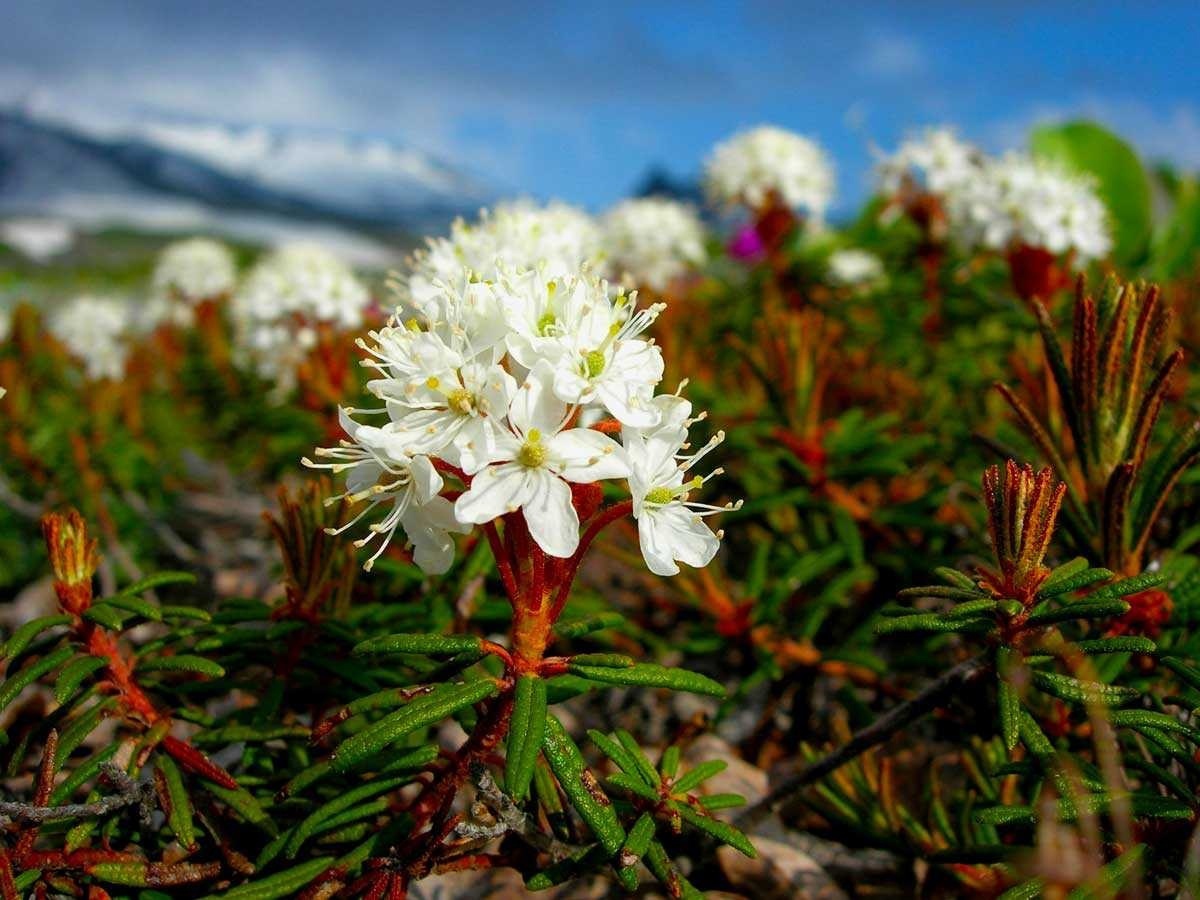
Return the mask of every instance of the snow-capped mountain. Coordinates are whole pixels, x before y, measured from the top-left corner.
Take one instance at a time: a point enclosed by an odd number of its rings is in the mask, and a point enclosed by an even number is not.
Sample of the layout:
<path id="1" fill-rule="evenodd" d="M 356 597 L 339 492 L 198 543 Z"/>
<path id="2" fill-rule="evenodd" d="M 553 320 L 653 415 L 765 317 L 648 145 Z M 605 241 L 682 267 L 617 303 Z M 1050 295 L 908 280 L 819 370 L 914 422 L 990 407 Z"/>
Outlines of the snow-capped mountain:
<path id="1" fill-rule="evenodd" d="M 0 111 L 0 216 L 45 214 L 86 226 L 123 225 L 152 230 L 204 229 L 238 232 L 307 226 L 417 235 L 442 229 L 457 214 L 472 214 L 491 199 L 480 183 L 418 152 L 382 140 L 203 123 L 137 119 L 103 125 L 49 119 L 20 111 Z"/>

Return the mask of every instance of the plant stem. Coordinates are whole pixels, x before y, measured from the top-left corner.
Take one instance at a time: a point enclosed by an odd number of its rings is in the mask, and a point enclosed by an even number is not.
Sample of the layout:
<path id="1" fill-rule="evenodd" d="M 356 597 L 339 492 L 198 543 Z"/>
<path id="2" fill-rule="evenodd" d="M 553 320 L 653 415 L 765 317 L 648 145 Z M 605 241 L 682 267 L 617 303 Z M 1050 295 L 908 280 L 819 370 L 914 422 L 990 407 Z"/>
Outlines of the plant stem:
<path id="1" fill-rule="evenodd" d="M 744 830 L 751 829 L 807 787 L 874 747 L 882 743 L 909 724 L 943 705 L 961 688 L 974 681 L 991 668 L 991 660 L 982 654 L 963 662 L 946 672 L 917 695 L 886 713 L 870 725 L 857 732 L 844 744 L 787 779 L 759 801 L 742 812 L 735 821 L 736 826 Z"/>

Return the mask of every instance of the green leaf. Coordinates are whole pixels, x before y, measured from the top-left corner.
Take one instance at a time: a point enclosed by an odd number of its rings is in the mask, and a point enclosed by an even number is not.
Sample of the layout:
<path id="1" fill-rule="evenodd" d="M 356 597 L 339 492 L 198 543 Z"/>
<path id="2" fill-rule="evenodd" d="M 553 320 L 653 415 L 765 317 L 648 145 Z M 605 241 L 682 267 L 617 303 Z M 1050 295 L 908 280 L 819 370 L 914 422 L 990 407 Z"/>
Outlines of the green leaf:
<path id="1" fill-rule="evenodd" d="M 543 739 L 547 710 L 547 689 L 545 680 L 533 673 L 519 676 L 514 691 L 514 703 L 507 743 L 505 785 L 512 798 L 519 802 L 527 799 L 531 782 Z"/>
<path id="2" fill-rule="evenodd" d="M 606 782 L 657 804 L 661 798 L 657 790 L 638 777 L 624 772 L 618 772 L 606 777 Z"/>
<path id="3" fill-rule="evenodd" d="M 1035 878 L 1009 888 L 1000 895 L 996 900 L 1034 900 L 1042 896 L 1045 885 L 1041 878 Z"/>
<path id="4" fill-rule="evenodd" d="M 576 665 L 596 666 L 607 668 L 629 668 L 635 665 L 635 660 L 630 656 L 612 653 L 592 653 L 588 654 L 578 654 L 571 657 L 571 662 Z"/>
<path id="5" fill-rule="evenodd" d="M 972 633 L 982 633 L 994 627 L 994 622 L 987 618 L 969 619 L 948 618 L 936 613 L 925 613 L 898 618 L 886 619 L 876 624 L 875 631 L 879 635 L 896 633 L 919 632 L 949 633 L 953 632 Z"/>
<path id="6" fill-rule="evenodd" d="M 1019 724 L 1020 702 L 1018 692 L 1006 678 L 1002 676 L 998 682 L 998 699 L 1002 738 L 1006 749 L 1010 751 L 1015 749 L 1019 740 Z"/>
<path id="7" fill-rule="evenodd" d="M 559 623 L 553 630 L 560 638 L 571 639 L 582 637 L 597 631 L 621 626 L 625 621 L 624 617 L 617 613 L 610 612 Z"/>
<path id="8" fill-rule="evenodd" d="M 1124 264 L 1135 264 L 1144 257 L 1150 237 L 1153 222 L 1150 183 L 1147 174 L 1134 150 L 1126 142 L 1098 124 L 1087 121 L 1076 121 L 1059 125 L 1047 125 L 1035 128 L 1031 135 L 1031 147 L 1035 155 L 1056 161 L 1072 171 L 1091 174 L 1096 180 L 1098 192 L 1108 208 L 1115 244 L 1113 258 Z"/>
<path id="9" fill-rule="evenodd" d="M 95 603 L 82 614 L 83 618 L 112 631 L 120 631 L 124 626 L 125 619 L 128 615 L 127 611 L 106 603 Z"/>
<path id="10" fill-rule="evenodd" d="M 133 596 L 165 585 L 181 583 L 195 583 L 197 579 L 194 574 L 183 571 L 163 571 L 145 577 L 121 589 L 110 598 L 102 598 L 102 602 L 107 602 L 117 598 Z"/>
<path id="11" fill-rule="evenodd" d="M 54 627 L 71 624 L 74 620 L 71 615 L 61 614 L 42 617 L 32 620 L 17 628 L 5 643 L 0 651 L 0 658 L 11 660 L 25 650 L 42 632 Z"/>
<path id="12" fill-rule="evenodd" d="M 977 824 L 997 826 L 1018 825 L 1032 825 L 1035 821 L 1035 814 L 1033 808 L 1026 806 L 996 806 L 978 810 L 973 815 L 973 819 Z"/>
<path id="13" fill-rule="evenodd" d="M 1173 672 L 1190 687 L 1196 690 L 1200 691 L 1200 671 L 1177 658 L 1173 657 L 1166 657 L 1161 660 L 1162 664 Z"/>
<path id="14" fill-rule="evenodd" d="M 106 660 L 95 656 L 80 656 L 63 667 L 55 684 L 54 692 L 56 701 L 60 704 L 64 703 L 72 696 L 87 677 L 108 665 Z"/>
<path id="15" fill-rule="evenodd" d="M 657 776 L 647 782 L 644 769 L 637 757 L 629 751 L 619 742 L 597 730 L 593 729 L 587 731 L 591 739 L 603 753 L 625 773 L 636 777 L 644 781 L 649 786 L 657 790 L 658 780 Z"/>
<path id="16" fill-rule="evenodd" d="M 331 758 L 332 770 L 340 774 L 348 772 L 373 755 L 411 733 L 441 720 L 466 707 L 470 706 L 496 694 L 499 689 L 498 683 L 491 679 L 481 679 L 476 681 L 440 686 L 429 693 L 416 698 L 403 708 L 392 713 L 340 744 Z"/>
<path id="17" fill-rule="evenodd" d="M 307 816 L 293 831 L 283 851 L 288 858 L 294 858 L 303 845 L 319 826 L 328 820 L 364 801 L 385 793 L 390 792 L 413 781 L 411 774 L 376 779 L 344 792 L 323 804 Z"/>
<path id="18" fill-rule="evenodd" d="M 624 845 L 619 854 L 618 862 L 622 869 L 627 870 L 627 877 L 635 883 L 639 881 L 636 868 L 638 863 L 648 850 L 650 843 L 654 838 L 656 827 L 654 819 L 650 813 L 644 811 L 630 829 Z"/>
<path id="19" fill-rule="evenodd" d="M 723 760 L 715 759 L 703 762 L 692 768 L 672 784 L 672 793 L 686 794 L 704 782 L 725 770 L 728 764 Z"/>
<path id="20" fill-rule="evenodd" d="M 1086 568 L 1081 571 L 1066 574 L 1059 578 L 1051 578 L 1047 580 L 1037 594 L 1038 600 L 1044 600 L 1082 589 L 1096 583 L 1107 580 L 1112 578 L 1114 573 L 1107 569 L 1101 568 Z M 1072 564 L 1068 564 L 1055 571 L 1061 571 Z"/>
<path id="21" fill-rule="evenodd" d="M 166 753 L 156 755 L 154 766 L 159 777 L 160 798 L 165 802 L 168 825 L 182 848 L 189 850 L 196 847 L 196 832 L 193 820 L 192 805 L 179 768 Z"/>
<path id="22" fill-rule="evenodd" d="M 1128 886 L 1130 877 L 1141 865 L 1144 856 L 1145 846 L 1140 844 L 1132 847 L 1104 866 L 1084 884 L 1080 885 L 1067 894 L 1067 900 L 1097 900 L 1116 897 Z"/>
<path id="23" fill-rule="evenodd" d="M 165 671 L 169 672 L 180 671 L 205 675 L 218 679 L 226 674 L 224 668 L 212 660 L 200 656 L 188 654 L 179 655 L 159 656 L 151 659 L 138 661 L 137 670 L 140 673 Z"/>
<path id="24" fill-rule="evenodd" d="M 703 807 L 711 812 L 742 806 L 746 804 L 746 798 L 742 795 L 734 793 L 719 793 L 699 797 L 699 802 Z"/>
<path id="25" fill-rule="evenodd" d="M 1078 619 L 1089 619 L 1115 617 L 1124 614 L 1129 608 L 1129 604 L 1119 599 L 1110 599 L 1094 600 L 1090 598 L 1053 609 L 1033 614 L 1026 621 L 1026 626 L 1035 627 Z"/>
<path id="26" fill-rule="evenodd" d="M 1102 702 L 1110 706 L 1114 706 L 1129 702 L 1141 696 L 1141 692 L 1133 688 L 1091 681 L 1084 681 L 1054 673 L 1035 671 L 1033 675 L 1034 683 L 1044 692 L 1063 700 L 1076 703 Z"/>
<path id="27" fill-rule="evenodd" d="M 395 634 L 369 639 L 358 644 L 352 649 L 352 654 L 358 656 L 385 654 L 452 655 L 464 652 L 481 650 L 482 638 L 472 635 L 404 634 Z"/>
<path id="28" fill-rule="evenodd" d="M 151 621 L 161 621 L 162 613 L 158 606 L 137 596 L 119 594 L 104 601 L 106 605 L 114 607 Z"/>
<path id="29" fill-rule="evenodd" d="M 720 841 L 733 847 L 749 858 L 756 858 L 757 853 L 752 843 L 739 829 L 723 821 L 716 819 L 685 802 L 672 800 L 669 805 L 680 815 L 683 820 Z"/>
<path id="30" fill-rule="evenodd" d="M 530 876 L 526 881 L 526 888 L 532 892 L 542 891 L 596 871 L 608 861 L 609 855 L 602 845 L 593 845 L 549 865 Z"/>
<path id="31" fill-rule="evenodd" d="M 0 687 L 0 712 L 9 706 L 26 687 L 64 663 L 75 654 L 74 647 L 62 647 L 49 655 L 42 657 L 32 664 L 27 666 L 5 681 Z"/>
<path id="32" fill-rule="evenodd" d="M 204 900 L 272 900 L 297 895 L 300 891 L 334 863 L 335 857 L 329 856 L 317 858 L 277 874 L 231 889 L 225 893 L 207 896 Z"/>
<path id="33" fill-rule="evenodd" d="M 1147 637 L 1131 635 L 1079 641 L 1071 646 L 1083 654 L 1094 655 L 1112 653 L 1137 653 L 1154 655 L 1157 651 L 1157 647 L 1154 641 Z"/>
<path id="34" fill-rule="evenodd" d="M 569 671 L 589 680 L 612 684 L 654 687 L 720 697 L 726 696 L 724 687 L 708 677 L 682 669 L 664 667 L 656 664 L 642 663 L 626 668 L 611 668 L 595 666 L 578 665 L 568 664 Z"/>
<path id="35" fill-rule="evenodd" d="M 1200 731 L 1170 715 L 1150 710 L 1116 710 L 1109 713 L 1110 723 L 1117 727 L 1128 727 L 1138 731 L 1148 728 L 1180 734 L 1186 737 L 1194 744 L 1200 744 Z"/>
<path id="36" fill-rule="evenodd" d="M 677 896 L 682 900 L 705 900 L 705 895 L 693 886 L 673 864 L 659 841 L 652 841 L 644 858 L 645 864 L 659 881 L 666 887 L 671 896 Z"/>
<path id="37" fill-rule="evenodd" d="M 245 821 L 271 835 L 278 835 L 278 826 L 256 798 L 244 788 L 231 789 L 206 780 L 205 789 L 212 795 L 227 805 Z"/>
<path id="38" fill-rule="evenodd" d="M 549 713 L 546 719 L 543 749 L 546 758 L 561 787 L 573 806 L 592 831 L 610 859 L 615 858 L 624 844 L 626 836 L 609 799 L 592 772 L 587 768 L 579 749 L 555 716 Z M 628 885 L 629 879 L 626 875 L 621 882 L 630 890 L 636 889 Z"/>

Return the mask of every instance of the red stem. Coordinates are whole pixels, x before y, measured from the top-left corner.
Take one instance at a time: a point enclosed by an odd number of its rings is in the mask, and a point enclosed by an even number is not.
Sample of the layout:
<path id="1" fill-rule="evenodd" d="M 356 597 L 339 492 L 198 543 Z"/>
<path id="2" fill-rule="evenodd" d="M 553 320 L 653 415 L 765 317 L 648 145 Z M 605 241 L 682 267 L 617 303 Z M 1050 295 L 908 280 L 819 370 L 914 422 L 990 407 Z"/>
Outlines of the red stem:
<path id="1" fill-rule="evenodd" d="M 489 543 L 490 548 L 497 564 L 507 594 L 511 603 L 516 606 L 518 595 L 512 564 L 496 528 L 494 521 L 488 521 L 483 527 Z"/>
<path id="2" fill-rule="evenodd" d="M 633 508 L 632 500 L 625 500 L 604 509 L 595 516 L 582 537 L 575 553 L 566 563 L 565 569 L 559 581 L 554 601 L 550 611 L 550 622 L 556 621 L 563 609 L 584 554 L 594 540 L 605 527 L 631 513 Z"/>

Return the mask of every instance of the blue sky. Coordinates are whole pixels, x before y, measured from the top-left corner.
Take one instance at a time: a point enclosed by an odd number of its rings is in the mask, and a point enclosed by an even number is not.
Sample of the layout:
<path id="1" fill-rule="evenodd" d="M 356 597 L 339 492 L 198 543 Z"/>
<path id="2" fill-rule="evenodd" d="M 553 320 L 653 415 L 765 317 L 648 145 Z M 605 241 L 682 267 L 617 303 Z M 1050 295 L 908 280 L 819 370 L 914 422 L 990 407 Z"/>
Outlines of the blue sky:
<path id="1" fill-rule="evenodd" d="M 559 198 L 601 208 L 629 191 L 652 164 L 686 175 L 696 172 L 711 144 L 739 128 L 770 121 L 807 134 L 824 143 L 837 163 L 842 210 L 864 196 L 873 145 L 889 148 L 914 126 L 947 122 L 992 150 L 1021 144 L 1032 123 L 1083 115 L 1100 119 L 1126 134 L 1146 155 L 1200 169 L 1200 3 L 916 2 L 870 3 L 425 3 L 276 0 L 225 2 L 8 0 L 0 33 L 0 103 L 30 100 L 67 111 L 162 114 L 381 135 L 427 150 L 508 191 Z"/>

